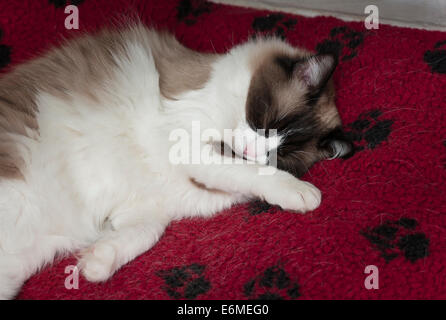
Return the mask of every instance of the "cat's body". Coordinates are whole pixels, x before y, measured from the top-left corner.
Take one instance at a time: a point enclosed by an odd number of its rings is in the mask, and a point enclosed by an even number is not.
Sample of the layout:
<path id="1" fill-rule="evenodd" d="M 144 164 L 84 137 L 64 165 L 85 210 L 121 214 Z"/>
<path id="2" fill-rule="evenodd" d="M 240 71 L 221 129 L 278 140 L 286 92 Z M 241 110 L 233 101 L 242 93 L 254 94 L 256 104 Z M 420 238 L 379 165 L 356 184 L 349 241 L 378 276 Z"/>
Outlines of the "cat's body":
<path id="1" fill-rule="evenodd" d="M 258 40 L 236 47 L 224 55 L 197 53 L 183 47 L 172 37 L 137 25 L 120 32 L 104 32 L 72 41 L 40 58 L 20 66 L 0 79 L 0 299 L 13 298 L 25 280 L 46 263 L 51 262 L 56 253 L 80 251 L 80 268 L 89 281 L 105 281 L 121 266 L 152 247 L 171 220 L 194 216 L 209 216 L 234 204 L 258 197 L 287 209 L 303 212 L 315 209 L 320 204 L 320 192 L 313 186 L 280 169 L 272 175 L 259 175 L 257 171 L 267 164 L 171 164 L 168 153 L 174 142 L 169 140 L 170 133 L 179 128 L 190 131 L 192 121 L 199 121 L 201 129 L 212 128 L 221 131 L 247 125 L 278 129 L 284 149 L 278 160 L 279 167 L 300 175 L 302 168 L 293 172 L 292 158 L 287 158 L 291 143 L 302 149 L 296 167 L 308 168 L 313 162 L 332 156 L 344 154 L 340 140 L 330 137 L 339 130 L 340 120 L 333 102 L 333 89 L 320 86 L 317 101 L 307 107 L 319 110 L 306 120 L 313 131 L 309 133 L 302 129 L 300 136 L 294 119 L 294 132 L 281 123 L 289 116 L 304 115 L 306 87 L 313 89 L 313 78 L 326 83 L 333 69 L 334 59 L 327 57 L 314 61 L 298 60 L 307 54 L 277 39 Z M 254 110 L 259 95 L 267 94 L 269 89 L 270 93 L 261 103 L 269 102 L 275 111 L 262 110 L 263 116 Z M 299 57 L 296 63 L 308 65 L 308 72 L 303 69 L 292 75 L 288 74 L 289 57 Z M 289 81 L 293 88 L 275 87 L 282 81 Z M 273 83 L 264 80 L 263 71 L 275 78 Z M 292 83 L 293 76 L 299 78 L 298 83 Z M 276 99 L 300 100 L 282 102 Z M 221 158 L 221 154 L 215 153 L 212 157 Z"/>

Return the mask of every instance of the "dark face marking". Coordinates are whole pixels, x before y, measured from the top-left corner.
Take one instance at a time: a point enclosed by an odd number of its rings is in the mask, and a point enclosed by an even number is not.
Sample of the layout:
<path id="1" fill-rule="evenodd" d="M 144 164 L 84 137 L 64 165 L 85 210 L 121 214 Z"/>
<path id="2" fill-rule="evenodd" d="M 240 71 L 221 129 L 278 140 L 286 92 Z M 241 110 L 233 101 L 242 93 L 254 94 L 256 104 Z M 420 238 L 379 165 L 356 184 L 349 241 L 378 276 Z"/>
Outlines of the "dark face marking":
<path id="1" fill-rule="evenodd" d="M 289 172 L 298 177 L 304 175 L 314 163 L 322 160 L 340 158 L 346 159 L 352 156 L 355 150 L 352 143 L 345 135 L 341 127 L 337 127 L 327 132 L 326 129 L 314 126 L 313 129 L 313 134 L 301 134 L 298 132 L 286 137 L 284 141 L 279 147 L 277 151 L 277 160 L 278 168 Z"/>
<path id="2" fill-rule="evenodd" d="M 302 176 L 314 163 L 323 159 L 345 156 L 352 151 L 352 146 L 343 134 L 340 119 L 334 101 L 334 88 L 330 79 L 336 65 L 336 59 L 329 55 L 304 56 L 300 55 L 292 56 L 274 52 L 256 70 L 251 80 L 246 107 L 247 122 L 253 130 L 264 129 L 276 129 L 283 141 L 277 150 L 277 160 L 278 168 L 289 172 L 298 177 Z"/>

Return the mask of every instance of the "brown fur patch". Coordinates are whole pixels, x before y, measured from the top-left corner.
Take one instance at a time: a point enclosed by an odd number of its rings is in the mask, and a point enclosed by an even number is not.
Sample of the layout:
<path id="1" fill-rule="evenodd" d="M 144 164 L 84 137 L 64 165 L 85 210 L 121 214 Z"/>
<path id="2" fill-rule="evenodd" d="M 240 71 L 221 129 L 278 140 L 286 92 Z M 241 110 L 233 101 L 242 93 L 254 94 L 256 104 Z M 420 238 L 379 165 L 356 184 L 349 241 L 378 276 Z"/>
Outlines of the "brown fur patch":
<path id="1" fill-rule="evenodd" d="M 218 58 L 218 54 L 210 54 L 200 53 L 187 48 L 182 45 L 171 35 L 164 32 L 158 33 L 150 32 L 150 42 L 157 69 L 160 75 L 160 90 L 163 96 L 170 99 L 174 99 L 177 95 L 187 91 L 201 89 L 209 79 L 212 71 L 212 64 Z"/>
<path id="2" fill-rule="evenodd" d="M 204 184 L 197 181 L 193 178 L 189 178 L 189 181 L 196 187 L 203 190 L 213 193 L 221 194 L 225 194 L 227 193 L 223 191 L 218 189 L 210 188 L 209 188 L 205 185 Z"/>
<path id="3" fill-rule="evenodd" d="M 21 171 L 24 161 L 20 155 L 20 151 L 16 141 L 15 137 L 20 136 L 28 136 L 38 129 L 36 118 L 37 107 L 34 100 L 36 88 L 30 85 L 33 81 L 27 77 L 27 73 L 18 69 L 17 71 L 0 78 L 0 177 L 15 179 L 19 179 L 24 178 Z"/>

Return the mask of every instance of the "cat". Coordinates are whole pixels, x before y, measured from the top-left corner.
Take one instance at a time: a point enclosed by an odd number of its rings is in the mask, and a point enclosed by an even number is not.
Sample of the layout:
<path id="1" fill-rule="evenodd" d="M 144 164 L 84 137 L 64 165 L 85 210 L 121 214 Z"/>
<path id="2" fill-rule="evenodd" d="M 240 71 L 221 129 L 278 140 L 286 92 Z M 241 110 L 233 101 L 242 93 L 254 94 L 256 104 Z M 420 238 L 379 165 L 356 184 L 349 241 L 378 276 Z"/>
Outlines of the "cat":
<path id="1" fill-rule="evenodd" d="M 207 217 L 233 205 L 256 197 L 285 209 L 303 213 L 318 208 L 322 194 L 315 186 L 299 179 L 314 163 L 320 160 L 348 156 L 353 147 L 343 134 L 341 122 L 334 100 L 334 89 L 331 77 L 336 66 L 336 59 L 333 55 L 312 54 L 275 37 L 257 37 L 234 47 L 224 54 L 196 52 L 183 46 L 169 33 L 152 29 L 139 22 L 124 28 L 107 29 L 71 40 L 39 57 L 20 65 L 0 78 L 0 299 L 10 299 L 16 296 L 24 282 L 57 255 L 75 252 L 79 255 L 78 265 L 85 279 L 95 282 L 106 281 L 120 267 L 152 247 L 171 220 L 195 216 Z M 202 129 L 233 130 L 238 133 L 219 142 L 231 146 L 233 154 L 211 152 L 213 160 L 227 160 L 233 156 L 249 160 L 242 164 L 192 163 L 173 165 L 168 158 L 174 142 L 168 139 L 171 131 L 181 128 L 189 132 L 193 121 L 198 121 Z M 276 153 L 277 170 L 273 174 L 261 175 L 258 170 L 270 167 L 269 156 Z M 249 147 L 257 139 L 267 142 L 264 151 Z M 245 142 L 236 144 L 234 140 L 241 131 Z M 267 129 L 260 135 L 256 129 Z"/>

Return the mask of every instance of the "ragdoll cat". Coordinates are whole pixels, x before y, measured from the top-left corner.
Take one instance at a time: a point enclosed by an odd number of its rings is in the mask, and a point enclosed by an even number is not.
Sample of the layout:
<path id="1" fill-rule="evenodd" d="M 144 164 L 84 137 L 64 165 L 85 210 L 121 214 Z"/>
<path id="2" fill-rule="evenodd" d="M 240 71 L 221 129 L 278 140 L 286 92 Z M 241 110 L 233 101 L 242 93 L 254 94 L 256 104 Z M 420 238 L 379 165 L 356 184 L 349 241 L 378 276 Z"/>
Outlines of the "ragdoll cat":
<path id="1" fill-rule="evenodd" d="M 319 206 L 322 195 L 312 184 L 297 179 L 316 161 L 345 156 L 352 148 L 342 135 L 341 123 L 334 101 L 334 89 L 330 79 L 337 62 L 331 55 L 312 55 L 275 38 L 258 38 L 235 47 L 225 54 L 204 54 L 187 49 L 168 34 L 151 30 L 139 23 L 119 31 L 105 31 L 73 40 L 39 58 L 21 65 L 0 79 L 0 298 L 9 299 L 15 296 L 26 279 L 60 253 L 79 251 L 79 268 L 89 281 L 105 281 L 121 266 L 152 247 L 171 220 L 194 216 L 209 216 L 232 205 L 257 197 L 286 209 L 303 213 Z M 237 134 L 222 139 L 221 144 L 230 145 L 235 156 L 251 160 L 242 164 L 194 163 L 171 164 L 169 153 L 174 142 L 169 139 L 171 132 L 180 128 L 190 131 L 192 121 L 199 121 L 201 129 L 243 129 L 243 143 L 233 143 Z M 270 166 L 269 155 L 276 152 L 278 170 L 268 175 L 260 175 L 258 170 Z M 262 151 L 250 146 L 256 139 L 268 142 Z M 210 153 L 213 160 L 227 160 L 227 154 L 215 151 Z M 275 129 L 275 135 L 257 133 L 255 129 Z M 201 145 L 208 145 L 211 141 L 201 141 Z"/>

